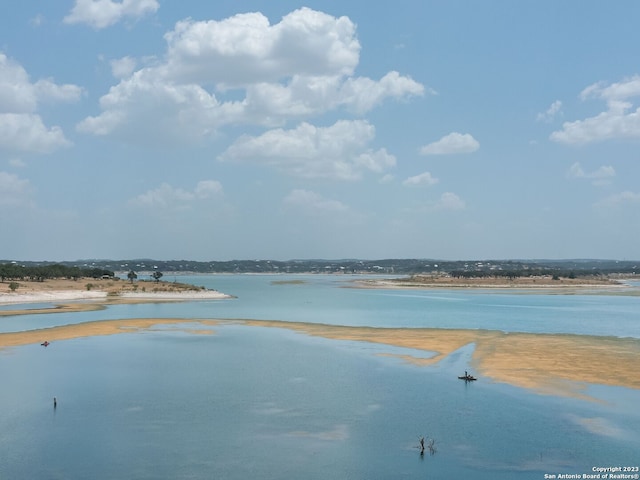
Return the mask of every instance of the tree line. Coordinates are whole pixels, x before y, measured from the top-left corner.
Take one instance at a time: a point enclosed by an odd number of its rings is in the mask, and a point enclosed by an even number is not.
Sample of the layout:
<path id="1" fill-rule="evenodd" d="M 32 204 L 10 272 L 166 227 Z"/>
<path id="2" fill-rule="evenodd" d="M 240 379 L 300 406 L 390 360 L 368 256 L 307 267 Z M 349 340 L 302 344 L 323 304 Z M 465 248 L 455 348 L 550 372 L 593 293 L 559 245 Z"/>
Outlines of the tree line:
<path id="1" fill-rule="evenodd" d="M 85 268 L 74 266 L 68 266 L 60 264 L 56 264 L 40 266 L 26 266 L 13 263 L 0 264 L 0 281 L 4 283 L 6 280 L 15 281 L 17 280 L 42 281 L 50 279 L 60 279 L 60 278 L 76 280 L 80 278 L 91 278 L 98 279 L 104 277 L 114 277 L 114 272 L 107 269 L 99 268 Z"/>
<path id="2" fill-rule="evenodd" d="M 415 275 L 433 273 L 446 273 L 474 277 L 486 276 L 521 277 L 536 275 L 555 275 L 559 277 L 568 277 L 572 273 L 578 277 L 617 274 L 640 274 L 640 261 L 587 259 L 583 260 L 450 260 L 424 259 L 388 259 L 368 260 L 346 259 L 337 260 L 305 259 L 279 261 L 263 259 L 249 260 L 207 261 L 135 259 L 137 260 L 81 260 L 70 262 L 59 262 L 55 265 L 84 268 L 90 267 L 121 272 L 138 271 L 186 272 L 201 273 L 350 273 Z M 52 264 L 48 262 L 19 261 L 10 263 L 31 267 Z M 0 264 L 9 263 L 11 259 L 0 259 Z"/>
<path id="3" fill-rule="evenodd" d="M 448 273 L 455 278 L 507 278 L 512 280 L 516 278 L 523 278 L 541 276 L 552 276 L 554 279 L 565 278 L 573 279 L 579 277 L 596 277 L 607 276 L 604 273 L 592 270 L 580 272 L 576 272 L 572 270 L 552 269 L 520 269 L 516 270 L 498 270 L 494 271 L 478 270 L 453 270 Z"/>

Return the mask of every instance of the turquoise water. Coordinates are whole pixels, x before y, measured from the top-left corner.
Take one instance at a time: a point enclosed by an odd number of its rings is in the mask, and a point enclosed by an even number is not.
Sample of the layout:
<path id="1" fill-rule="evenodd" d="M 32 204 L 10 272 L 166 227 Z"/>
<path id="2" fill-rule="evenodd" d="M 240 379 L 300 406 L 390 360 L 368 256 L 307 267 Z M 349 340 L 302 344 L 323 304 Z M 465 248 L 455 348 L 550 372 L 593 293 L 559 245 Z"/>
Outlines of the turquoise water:
<path id="1" fill-rule="evenodd" d="M 0 332 L 19 331 L 72 323 L 119 318 L 240 318 L 295 321 L 356 326 L 458 328 L 499 330 L 508 332 L 563 333 L 640 338 L 640 297 L 596 295 L 560 295 L 520 294 L 463 290 L 381 290 L 349 288 L 356 277 L 312 275 L 303 276 L 253 275 L 177 276 L 166 275 L 167 279 L 191 283 L 234 295 L 239 298 L 223 301 L 209 301 L 162 304 L 117 305 L 101 311 L 67 314 L 28 315 L 3 318 L 0 322 Z M 306 282 L 301 284 L 274 284 L 273 281 L 284 281 L 293 279 Z"/>
<path id="2" fill-rule="evenodd" d="M 0 350 L 0 453 L 0 479 L 87 479 L 244 479 L 409 478 L 542 479 L 545 473 L 590 473 L 593 466 L 637 465 L 640 460 L 639 390 L 594 386 L 588 390 L 600 402 L 541 395 L 511 386 L 482 380 L 466 385 L 455 377 L 468 366 L 473 346 L 467 346 L 432 367 L 418 367 L 378 353 L 404 353 L 406 349 L 309 337 L 292 331 L 227 324 L 210 328 L 211 335 L 187 333 L 183 325 L 129 334 L 56 342 L 47 348 L 35 345 Z M 507 331 L 544 331 L 639 337 L 640 299 L 633 297 L 507 295 L 444 291 L 440 292 L 355 290 L 333 277 L 308 277 L 303 285 L 272 285 L 283 277 L 255 276 L 220 276 L 212 277 L 177 277 L 239 296 L 232 300 L 167 304 L 115 306 L 103 311 L 1 318 L 4 331 L 101 319 L 134 317 L 257 318 L 374 326 L 494 328 Z M 437 453 L 421 457 L 416 447 L 421 434 L 436 439 Z M 59 399 L 54 411 L 53 395 Z"/>

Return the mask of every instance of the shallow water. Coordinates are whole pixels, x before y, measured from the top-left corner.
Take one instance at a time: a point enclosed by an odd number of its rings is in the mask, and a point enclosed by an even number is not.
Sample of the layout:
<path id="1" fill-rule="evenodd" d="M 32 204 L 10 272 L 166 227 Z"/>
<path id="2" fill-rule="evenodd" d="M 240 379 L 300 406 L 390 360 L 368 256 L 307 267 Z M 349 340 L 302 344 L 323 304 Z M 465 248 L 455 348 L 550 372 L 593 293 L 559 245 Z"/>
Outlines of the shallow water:
<path id="1" fill-rule="evenodd" d="M 405 349 L 358 342 L 322 339 L 281 329 L 228 325 L 205 327 L 199 324 L 197 330 L 210 329 L 210 335 L 189 333 L 183 325 L 115 336 L 83 338 L 53 343 L 49 348 L 33 345 L 0 350 L 0 377 L 4 383 L 0 399 L 0 478 L 184 479 L 415 478 L 541 479 L 545 473 L 590 473 L 593 466 L 637 463 L 640 440 L 639 390 L 594 386 L 588 392 L 601 402 L 549 396 L 482 380 L 466 384 L 455 377 L 468 367 L 473 345 L 462 348 L 433 367 L 417 367 L 379 353 L 406 353 Z M 272 285 L 269 277 L 197 277 L 238 298 L 233 300 L 111 307 L 103 312 L 39 315 L 49 323 L 76 323 L 90 318 L 158 317 L 267 318 L 328 323 L 442 326 L 464 316 L 462 321 L 483 329 L 487 320 L 504 327 L 595 330 L 600 321 L 605 335 L 625 335 L 617 321 L 634 326 L 637 304 L 614 297 L 576 297 L 467 294 L 456 292 L 391 292 L 337 288 L 334 278 L 313 278 L 303 285 Z M 437 453 L 421 457 L 416 447 L 421 434 L 436 439 Z"/>

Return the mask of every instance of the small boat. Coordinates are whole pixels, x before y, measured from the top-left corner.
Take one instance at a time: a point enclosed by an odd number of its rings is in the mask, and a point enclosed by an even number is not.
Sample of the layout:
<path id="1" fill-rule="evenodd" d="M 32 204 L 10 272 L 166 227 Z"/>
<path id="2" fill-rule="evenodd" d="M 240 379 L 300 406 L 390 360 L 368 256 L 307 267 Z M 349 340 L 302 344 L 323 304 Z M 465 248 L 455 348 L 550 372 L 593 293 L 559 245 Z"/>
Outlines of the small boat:
<path id="1" fill-rule="evenodd" d="M 47 347 L 50 343 L 48 341 L 46 341 L 40 344 L 45 347 Z"/>
<path id="2" fill-rule="evenodd" d="M 464 373 L 466 374 L 463 376 L 458 376 L 458 379 L 464 380 L 465 382 L 472 381 L 476 381 L 477 379 L 477 378 L 469 374 Z"/>

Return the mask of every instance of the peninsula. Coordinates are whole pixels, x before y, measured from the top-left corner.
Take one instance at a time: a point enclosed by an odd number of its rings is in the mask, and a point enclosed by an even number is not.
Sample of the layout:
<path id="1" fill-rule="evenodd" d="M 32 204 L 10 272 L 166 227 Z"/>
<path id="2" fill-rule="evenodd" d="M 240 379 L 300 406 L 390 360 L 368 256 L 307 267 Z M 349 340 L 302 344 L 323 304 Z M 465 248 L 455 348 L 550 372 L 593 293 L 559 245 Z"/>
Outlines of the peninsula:
<path id="1" fill-rule="evenodd" d="M 8 282 L 0 283 L 0 305 L 16 304 L 20 308 L 0 310 L 0 317 L 5 316 L 40 313 L 51 313 L 63 311 L 86 311 L 102 309 L 109 305 L 127 303 L 144 303 L 195 300 L 216 300 L 234 297 L 218 291 L 183 283 L 149 280 L 127 281 L 114 276 L 105 278 L 80 278 L 74 279 L 60 278 L 41 280 L 28 279 L 17 282 Z M 45 303 L 52 305 L 39 308 L 24 307 L 24 305 Z"/>

